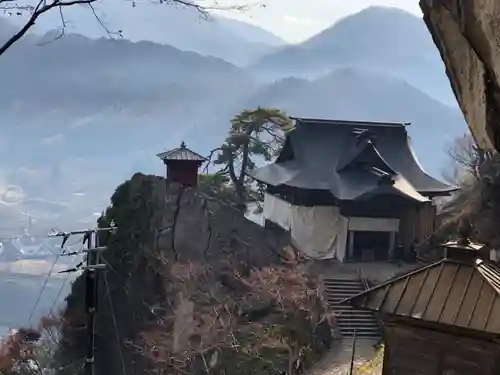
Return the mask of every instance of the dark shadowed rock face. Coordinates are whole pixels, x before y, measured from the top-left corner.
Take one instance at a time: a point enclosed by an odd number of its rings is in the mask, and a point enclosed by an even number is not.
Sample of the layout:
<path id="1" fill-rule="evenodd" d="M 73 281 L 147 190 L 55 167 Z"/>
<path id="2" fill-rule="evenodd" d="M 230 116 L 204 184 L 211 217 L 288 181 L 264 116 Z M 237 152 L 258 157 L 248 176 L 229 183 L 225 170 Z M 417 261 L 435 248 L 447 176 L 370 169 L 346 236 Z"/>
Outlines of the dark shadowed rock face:
<path id="1" fill-rule="evenodd" d="M 202 195 L 195 189 L 182 187 L 174 184 L 167 187 L 164 180 L 160 180 L 154 195 L 159 207 L 163 206 L 152 219 L 152 227 L 155 232 L 155 239 L 159 248 L 163 249 L 167 258 L 183 262 L 189 261 L 206 262 L 225 260 L 228 264 L 241 265 L 248 267 L 263 267 L 278 263 L 284 246 L 288 244 L 288 236 L 267 229 L 247 219 L 237 210 L 213 198 Z"/>
<path id="2" fill-rule="evenodd" d="M 447 73 L 456 97 L 464 114 L 471 131 L 477 141 L 483 148 L 500 150 L 500 29 L 499 25 L 500 15 L 500 3 L 494 0 L 457 1 L 445 0 L 421 0 L 420 5 L 424 14 L 424 19 L 439 50 L 446 67 Z"/>

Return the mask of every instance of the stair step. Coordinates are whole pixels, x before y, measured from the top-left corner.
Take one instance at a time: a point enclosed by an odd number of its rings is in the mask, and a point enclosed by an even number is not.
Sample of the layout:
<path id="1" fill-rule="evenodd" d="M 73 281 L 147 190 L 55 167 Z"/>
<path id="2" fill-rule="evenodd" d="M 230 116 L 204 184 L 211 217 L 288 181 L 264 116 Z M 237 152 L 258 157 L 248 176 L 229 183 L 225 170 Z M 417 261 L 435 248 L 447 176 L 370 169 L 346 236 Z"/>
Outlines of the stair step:
<path id="1" fill-rule="evenodd" d="M 379 325 L 375 322 L 367 322 L 363 323 L 357 322 L 358 323 L 348 322 L 337 322 L 339 329 L 343 329 L 343 328 L 347 329 L 362 328 L 367 328 L 372 329 L 379 330 Z"/>
<path id="2" fill-rule="evenodd" d="M 349 285 L 362 286 L 363 288 L 363 283 L 359 282 L 361 281 L 353 280 L 341 280 L 323 279 L 323 284 L 328 285 Z"/>
<path id="3" fill-rule="evenodd" d="M 374 324 L 378 324 L 376 319 L 368 316 L 343 316 L 343 318 L 342 315 L 337 317 L 337 321 L 340 323 L 345 322 L 358 323 L 364 323 L 366 322 Z"/>
<path id="4" fill-rule="evenodd" d="M 345 322 L 352 325 L 357 324 L 361 324 L 365 322 L 368 322 L 372 324 L 377 324 L 378 326 L 378 321 L 371 317 L 366 317 L 368 316 L 362 317 L 356 317 L 344 316 L 340 316 L 335 319 L 340 323 L 338 324 Z"/>
<path id="5" fill-rule="evenodd" d="M 359 280 L 330 278 L 323 280 L 324 288 L 324 297 L 329 306 L 331 311 L 336 315 L 337 325 L 340 334 L 345 338 L 353 337 L 356 330 L 356 336 L 362 338 L 375 339 L 379 339 L 381 334 L 377 318 L 371 311 L 356 308 L 348 304 L 341 303 L 342 301 L 365 291 L 363 283 Z"/>
<path id="6" fill-rule="evenodd" d="M 370 333 L 380 334 L 380 330 L 378 328 L 372 327 L 344 327 L 343 329 L 339 329 L 340 332 L 344 334 L 351 332 L 354 333 L 355 330 L 357 334 Z"/>
<path id="7" fill-rule="evenodd" d="M 354 285 L 347 284 L 349 285 L 330 284 L 324 284 L 325 289 L 331 289 L 338 290 L 336 289 L 356 290 L 360 290 L 364 291 L 365 289 L 363 286 L 359 285 Z"/>
<path id="8" fill-rule="evenodd" d="M 365 286 L 361 283 L 361 282 L 353 280 L 343 281 L 339 281 L 324 279 L 323 282 L 324 285 L 352 286 L 363 287 Z"/>
<path id="9" fill-rule="evenodd" d="M 358 333 L 356 337 L 358 339 L 370 339 L 376 341 L 377 341 L 380 339 L 380 335 L 372 334 L 360 334 Z M 353 332 L 352 334 L 348 334 L 342 335 L 342 339 L 347 340 L 352 340 L 354 336 Z"/>
<path id="10" fill-rule="evenodd" d="M 347 290 L 343 289 L 341 290 L 334 290 L 336 291 L 330 290 L 325 290 L 324 294 L 325 293 L 327 295 L 340 295 L 353 296 L 358 294 L 363 293 L 363 291 L 351 290 Z"/>
<path id="11" fill-rule="evenodd" d="M 342 304 L 330 303 L 329 305 L 333 311 L 341 311 L 350 313 L 357 312 L 367 315 L 373 315 L 373 313 L 369 310 L 364 310 L 353 307 L 349 305 Z"/>
<path id="12" fill-rule="evenodd" d="M 361 292 L 343 291 L 333 292 L 329 291 L 331 292 L 325 292 L 326 297 L 339 297 L 348 298 L 356 295 L 360 293 L 362 293 Z"/>
<path id="13" fill-rule="evenodd" d="M 346 300 L 347 299 L 352 297 L 354 296 L 348 295 L 333 295 L 328 296 L 324 296 L 327 297 L 324 299 L 331 301 L 338 301 L 339 303 Z M 346 306 L 350 306 L 348 303 L 344 302 Z"/>
<path id="14" fill-rule="evenodd" d="M 365 337 L 376 338 L 380 338 L 380 332 L 376 330 L 356 330 L 356 336 L 359 338 Z M 344 337 L 353 337 L 355 331 L 353 330 L 346 330 L 344 331 L 340 331 L 341 336 Z"/>
<path id="15" fill-rule="evenodd" d="M 342 306 L 332 306 L 330 310 L 331 311 L 335 313 L 337 315 L 347 315 L 364 316 L 368 316 L 376 318 L 373 314 L 372 312 L 368 311 L 361 310 L 357 310 L 353 308 L 345 308 Z"/>
<path id="16" fill-rule="evenodd" d="M 327 288 L 332 288 L 339 289 L 337 288 L 354 289 L 358 289 L 365 290 L 364 286 L 360 284 L 345 284 L 331 283 L 327 283 L 323 282 L 324 287 Z"/>
<path id="17" fill-rule="evenodd" d="M 376 320 L 366 319 L 367 318 L 361 319 L 355 319 L 347 318 L 347 317 L 344 319 L 337 319 L 337 323 L 340 325 L 345 324 L 352 326 L 356 325 L 358 324 L 363 325 L 367 324 L 374 325 L 378 326 L 378 322 Z"/>

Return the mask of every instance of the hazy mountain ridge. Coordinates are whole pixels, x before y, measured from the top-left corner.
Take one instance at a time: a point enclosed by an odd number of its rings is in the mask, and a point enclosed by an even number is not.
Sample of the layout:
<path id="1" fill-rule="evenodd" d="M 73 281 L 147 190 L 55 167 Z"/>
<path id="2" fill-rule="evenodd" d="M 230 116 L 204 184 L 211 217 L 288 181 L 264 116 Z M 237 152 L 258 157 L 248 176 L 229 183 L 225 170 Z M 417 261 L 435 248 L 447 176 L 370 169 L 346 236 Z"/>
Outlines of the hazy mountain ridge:
<path id="1" fill-rule="evenodd" d="M 211 13 L 206 14 L 198 11 L 194 8 L 171 3 L 161 5 L 146 1 L 137 0 L 129 3 L 118 0 L 108 0 L 94 4 L 96 12 L 105 29 L 96 19 L 92 12 L 88 8 L 79 6 L 67 8 L 63 11 L 66 22 L 66 32 L 79 34 L 94 39 L 106 37 L 108 32 L 115 34 L 120 33 L 125 40 L 129 40 L 134 42 L 147 41 L 174 47 L 180 50 L 195 52 L 207 56 L 211 55 L 239 65 L 245 65 L 287 43 L 282 39 L 268 31 L 254 25 Z M 31 32 L 40 35 L 61 27 L 61 20 L 58 12 L 49 12 L 39 19 Z M 19 27 L 25 22 L 27 15 L 9 17 L 8 21 Z M 228 15 L 237 10 L 227 10 Z"/>
<path id="2" fill-rule="evenodd" d="M 358 13 L 345 17 L 324 31 L 300 44 L 288 46 L 276 52 L 264 56 L 251 66 L 252 70 L 265 77 L 279 76 L 284 77 L 290 76 L 312 78 L 317 78 L 340 68 L 354 67 L 394 76 L 405 80 L 435 98 L 449 105 L 456 105 L 455 99 L 444 71 L 443 63 L 423 20 L 405 11 L 396 8 L 370 7 Z"/>
<path id="3" fill-rule="evenodd" d="M 162 173 L 162 167 L 155 154 L 186 140 L 191 147 L 204 154 L 216 146 L 224 137 L 231 116 L 242 109 L 258 105 L 283 107 L 289 114 L 300 116 L 413 122 L 411 129 L 418 155 L 425 155 L 423 164 L 435 174 L 440 172 L 441 166 L 430 168 L 435 161 L 443 161 L 444 155 L 438 146 L 445 135 L 463 131 L 465 126 L 459 112 L 442 105 L 408 84 L 391 76 L 358 68 L 340 69 L 315 80 L 292 78 L 263 86 L 248 70 L 219 59 L 149 42 L 132 42 L 125 40 L 90 39 L 80 35 L 68 34 L 62 39 L 39 47 L 40 39 L 33 36 L 22 41 L 0 59 L 0 71 L 9 73 L 3 76 L 5 90 L 0 90 L 0 115 L 6 131 L 3 136 L 4 147 L 0 148 L 1 162 L 5 183 L 22 186 L 27 199 L 34 197 L 47 201 L 60 201 L 59 214 L 73 210 L 73 220 L 87 208 L 88 196 L 97 204 L 92 212 L 99 212 L 114 186 L 136 170 L 152 173 Z M 428 134 L 434 135 L 435 152 L 429 153 L 425 148 Z M 319 45 L 329 31 L 311 39 L 311 45 Z M 378 13 L 372 10 L 359 13 L 361 18 Z M 95 176 L 85 181 L 79 177 L 88 174 Z M 85 216 L 92 221 L 89 211 Z"/>
<path id="4" fill-rule="evenodd" d="M 47 202 L 61 202 L 57 208 L 49 205 L 58 218 L 73 210 L 71 223 L 81 216 L 93 221 L 92 212 L 99 212 L 115 185 L 138 169 L 148 173 L 162 173 L 162 165 L 155 157 L 156 153 L 177 145 L 185 139 L 192 148 L 204 153 L 217 146 L 225 135 L 230 117 L 242 109 L 258 105 L 283 107 L 290 115 L 388 121 L 412 121 L 411 129 L 417 153 L 423 160 L 424 166 L 436 175 L 440 173 L 444 160 L 443 137 L 465 131 L 465 125 L 460 113 L 437 102 L 414 87 L 391 75 L 392 71 L 365 69 L 354 63 L 350 68 L 340 68 L 313 80 L 291 78 L 264 85 L 249 69 L 239 67 L 220 59 L 150 42 L 132 42 L 124 40 L 91 39 L 81 35 L 69 34 L 60 40 L 40 46 L 40 42 L 51 38 L 31 36 L 23 40 L 1 58 L 0 63 L 4 89 L 0 91 L 0 118 L 6 131 L 2 134 L 0 187 L 11 184 L 21 186 L 25 196 L 23 210 L 29 210 L 31 197 Z M 373 29 L 380 24 L 386 15 L 392 15 L 396 20 L 385 20 L 390 25 L 408 26 L 411 35 L 417 35 L 425 46 L 428 36 L 420 33 L 420 20 L 401 11 L 371 8 L 343 20 L 301 45 L 312 47 L 311 57 L 325 44 L 338 45 L 338 39 L 347 32 L 356 34 L 357 17 Z M 357 50 L 356 61 L 370 60 L 377 48 L 373 47 Z M 384 39 L 404 39 L 386 30 L 370 40 L 384 45 Z M 428 152 L 426 139 L 431 134 L 434 152 Z M 409 56 L 413 49 L 407 48 L 396 53 Z M 96 206 L 90 211 L 87 197 L 91 197 Z M 80 175 L 93 175 L 93 179 L 81 180 Z M 37 215 L 45 210 L 37 203 Z M 395 41 L 397 47 L 403 47 L 403 41 Z M 363 50 L 369 56 L 363 59 Z M 382 47 L 391 54 L 390 48 Z"/>
<path id="5" fill-rule="evenodd" d="M 282 80 L 261 89 L 247 102 L 247 106 L 268 105 L 279 107 L 299 117 L 326 118 L 334 118 L 348 120 L 359 120 L 399 122 L 411 122 L 409 129 L 418 158 L 432 174 L 439 177 L 443 167 L 449 159 L 444 150 L 445 144 L 466 130 L 466 124 L 460 112 L 436 101 L 423 92 L 405 82 L 393 77 L 354 68 L 343 68 L 316 80 L 311 81 L 291 78 Z"/>
<path id="6" fill-rule="evenodd" d="M 81 229 L 95 222 L 96 214 L 104 209 L 114 188 L 135 172 L 163 174 L 164 168 L 156 153 L 178 146 L 183 139 L 191 149 L 204 154 L 220 144 L 226 134 L 231 116 L 243 109 L 258 106 L 278 106 L 294 116 L 331 117 L 362 120 L 411 121 L 410 133 L 418 156 L 426 169 L 438 177 L 445 162 L 444 143 L 466 130 L 460 111 L 440 103 L 400 78 L 400 72 L 406 69 L 415 76 L 415 71 L 425 71 L 438 90 L 447 91 L 439 82 L 447 81 L 441 69 L 432 62 L 427 65 L 418 56 L 399 60 L 399 72 L 389 63 L 384 71 L 382 61 L 391 62 L 390 47 L 374 66 L 369 66 L 377 50 L 376 46 L 349 52 L 347 42 L 329 56 L 342 62 L 330 65 L 320 50 L 325 42 L 337 45 L 335 40 L 328 42 L 328 38 L 340 39 L 345 31 L 329 36 L 327 31 L 310 40 L 309 56 L 302 47 L 279 47 L 284 55 L 269 55 L 276 73 L 272 83 L 263 83 L 256 75 L 260 67 L 242 68 L 221 59 L 151 42 L 112 41 L 104 39 L 93 39 L 69 33 L 62 39 L 39 47 L 40 41 L 50 39 L 50 34 L 41 39 L 35 35 L 29 36 L 0 58 L 0 70 L 3 79 L 0 89 L 0 119 L 3 131 L 0 136 L 0 226 L 9 225 L 8 235 L 27 222 L 24 211 L 33 216 L 40 232 L 57 226 L 63 229 Z M 21 186 L 23 193 L 19 205 L 4 206 L 1 200 L 9 185 Z M 298 66 L 305 71 L 317 63 L 324 69 L 320 74 L 295 75 L 287 79 L 289 67 Z M 12 312 L 0 310 L 0 317 L 10 321 Z M 337 55 L 345 50 L 345 59 Z"/>

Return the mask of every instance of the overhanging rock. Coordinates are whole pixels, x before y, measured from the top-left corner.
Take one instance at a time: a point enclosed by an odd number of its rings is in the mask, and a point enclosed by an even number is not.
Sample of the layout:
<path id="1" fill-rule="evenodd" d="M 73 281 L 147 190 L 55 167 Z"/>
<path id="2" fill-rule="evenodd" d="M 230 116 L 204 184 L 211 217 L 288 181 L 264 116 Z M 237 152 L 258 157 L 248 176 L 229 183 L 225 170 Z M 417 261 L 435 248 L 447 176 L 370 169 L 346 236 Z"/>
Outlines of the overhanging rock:
<path id="1" fill-rule="evenodd" d="M 420 0 L 420 6 L 424 15 L 424 20 L 442 56 L 451 85 L 471 131 L 477 143 L 487 150 L 495 149 L 500 152 L 500 0 Z"/>

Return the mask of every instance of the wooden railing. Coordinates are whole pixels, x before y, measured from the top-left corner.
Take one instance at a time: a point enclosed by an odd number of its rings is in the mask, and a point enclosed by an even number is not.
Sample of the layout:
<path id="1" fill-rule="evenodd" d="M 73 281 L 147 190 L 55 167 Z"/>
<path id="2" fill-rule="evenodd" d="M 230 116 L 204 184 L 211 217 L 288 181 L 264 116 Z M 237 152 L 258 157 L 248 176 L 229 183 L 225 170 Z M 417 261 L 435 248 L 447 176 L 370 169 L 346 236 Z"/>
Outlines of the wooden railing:
<path id="1" fill-rule="evenodd" d="M 375 286 L 368 278 L 366 278 L 363 272 L 362 267 L 358 267 L 358 276 L 365 290 L 367 290 Z M 382 321 L 378 315 L 377 313 L 375 317 L 379 326 L 381 334 L 381 342 L 383 342 L 383 340 L 385 333 L 385 329 Z"/>

